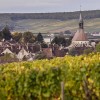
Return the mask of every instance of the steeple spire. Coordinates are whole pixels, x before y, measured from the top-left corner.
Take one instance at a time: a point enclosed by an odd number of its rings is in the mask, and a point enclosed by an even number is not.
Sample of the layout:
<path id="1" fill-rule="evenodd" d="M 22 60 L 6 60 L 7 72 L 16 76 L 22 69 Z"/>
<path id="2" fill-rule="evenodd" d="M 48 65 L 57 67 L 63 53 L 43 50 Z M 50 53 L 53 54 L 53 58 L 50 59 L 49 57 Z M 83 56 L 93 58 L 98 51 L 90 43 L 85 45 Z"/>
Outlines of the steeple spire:
<path id="1" fill-rule="evenodd" d="M 81 12 L 81 4 L 80 7 L 80 11 L 79 24 L 79 29 L 83 29 L 84 27 L 84 23 Z"/>
<path id="2" fill-rule="evenodd" d="M 81 12 L 80 11 L 80 16 L 79 21 L 82 21 L 83 20 Z"/>
<path id="3" fill-rule="evenodd" d="M 81 12 L 81 4 L 80 7 L 80 18 L 79 19 L 80 21 L 83 20 Z"/>

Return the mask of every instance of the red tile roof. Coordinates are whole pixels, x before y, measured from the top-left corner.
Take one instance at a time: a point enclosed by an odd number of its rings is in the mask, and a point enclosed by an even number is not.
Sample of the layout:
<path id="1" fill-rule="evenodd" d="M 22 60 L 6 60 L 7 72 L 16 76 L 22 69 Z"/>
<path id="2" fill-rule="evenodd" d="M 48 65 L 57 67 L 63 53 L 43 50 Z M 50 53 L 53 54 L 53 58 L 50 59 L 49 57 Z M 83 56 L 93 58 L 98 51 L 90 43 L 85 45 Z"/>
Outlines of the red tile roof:
<path id="1" fill-rule="evenodd" d="M 86 34 L 84 33 L 84 29 L 78 29 L 73 38 L 72 41 L 88 41 Z"/>
<path id="2" fill-rule="evenodd" d="M 43 53 L 47 56 L 45 57 L 49 58 L 53 56 L 52 52 L 52 49 L 50 48 L 43 48 Z"/>

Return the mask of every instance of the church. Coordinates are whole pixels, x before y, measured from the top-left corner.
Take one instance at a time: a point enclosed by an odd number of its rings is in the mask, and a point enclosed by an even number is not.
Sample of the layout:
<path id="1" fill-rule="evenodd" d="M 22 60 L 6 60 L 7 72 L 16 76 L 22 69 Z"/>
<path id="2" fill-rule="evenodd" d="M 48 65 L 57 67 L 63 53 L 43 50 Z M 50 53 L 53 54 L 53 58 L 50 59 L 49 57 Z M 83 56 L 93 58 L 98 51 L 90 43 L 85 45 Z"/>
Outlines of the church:
<path id="1" fill-rule="evenodd" d="M 74 35 L 72 39 L 72 41 L 69 47 L 68 48 L 69 52 L 72 51 L 74 52 L 72 53 L 75 53 L 77 55 L 83 54 L 84 50 L 89 49 L 93 49 L 93 47 L 89 41 L 85 32 L 84 31 L 84 21 L 81 13 L 80 11 L 79 23 L 79 27 L 75 34 Z"/>

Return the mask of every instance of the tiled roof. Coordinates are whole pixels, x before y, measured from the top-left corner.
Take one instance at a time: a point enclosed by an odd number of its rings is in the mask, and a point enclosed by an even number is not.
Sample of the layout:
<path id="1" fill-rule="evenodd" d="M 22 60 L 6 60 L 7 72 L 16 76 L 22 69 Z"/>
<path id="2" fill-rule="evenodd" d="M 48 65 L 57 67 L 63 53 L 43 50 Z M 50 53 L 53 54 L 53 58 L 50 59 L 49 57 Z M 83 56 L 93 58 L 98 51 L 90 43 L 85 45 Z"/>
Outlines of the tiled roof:
<path id="1" fill-rule="evenodd" d="M 48 58 L 52 57 L 53 56 L 52 52 L 52 48 L 43 48 L 43 52 L 47 57 Z"/>
<path id="2" fill-rule="evenodd" d="M 84 29 L 78 29 L 73 38 L 72 41 L 88 41 L 86 34 L 84 33 Z"/>

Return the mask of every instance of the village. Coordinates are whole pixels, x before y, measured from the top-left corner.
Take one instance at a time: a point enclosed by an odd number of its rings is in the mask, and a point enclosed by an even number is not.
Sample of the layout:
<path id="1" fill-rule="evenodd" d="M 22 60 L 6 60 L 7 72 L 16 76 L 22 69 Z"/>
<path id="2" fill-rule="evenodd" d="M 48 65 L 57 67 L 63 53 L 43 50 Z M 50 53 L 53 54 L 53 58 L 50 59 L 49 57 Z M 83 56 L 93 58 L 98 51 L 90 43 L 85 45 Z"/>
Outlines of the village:
<path id="1" fill-rule="evenodd" d="M 82 15 L 80 12 L 79 23 L 79 27 L 74 35 L 73 33 L 70 34 L 62 34 L 64 33 L 56 34 L 57 35 L 48 33 L 44 35 L 40 33 L 37 35 L 41 37 L 39 38 L 33 43 L 24 42 L 24 39 L 22 35 L 21 41 L 20 43 L 15 41 L 15 40 L 9 37 L 9 39 L 2 39 L 0 42 L 0 63 L 14 62 L 21 61 L 32 61 L 38 59 L 52 59 L 54 57 L 64 57 L 66 55 L 71 55 L 75 56 L 80 55 L 85 53 L 86 54 L 97 51 L 96 50 L 96 45 L 99 44 L 100 40 L 100 33 L 96 33 L 86 34 L 84 30 L 84 21 L 82 17 Z M 56 39 L 58 38 L 56 37 L 60 37 L 59 40 L 61 40 L 61 38 L 65 38 L 66 39 L 68 44 L 66 46 L 66 42 L 62 41 L 64 42 L 57 43 Z M 72 37 L 71 39 L 69 38 Z"/>

